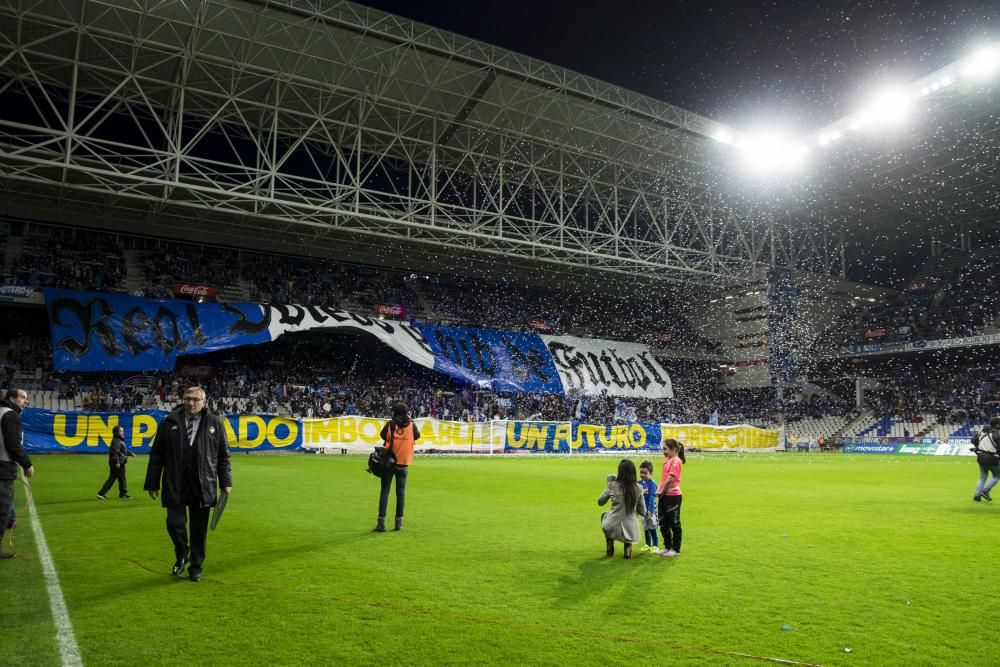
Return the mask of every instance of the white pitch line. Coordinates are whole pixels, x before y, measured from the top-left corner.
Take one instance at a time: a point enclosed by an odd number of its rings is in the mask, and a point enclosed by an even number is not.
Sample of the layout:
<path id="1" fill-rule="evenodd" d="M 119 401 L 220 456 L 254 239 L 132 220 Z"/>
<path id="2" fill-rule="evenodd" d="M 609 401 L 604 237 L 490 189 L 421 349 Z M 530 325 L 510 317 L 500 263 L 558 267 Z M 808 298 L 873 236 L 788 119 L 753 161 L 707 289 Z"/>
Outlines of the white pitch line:
<path id="1" fill-rule="evenodd" d="M 83 663 L 62 592 L 60 587 L 57 573 L 32 499 L 29 494 L 28 505 L 32 527 L 45 579 L 50 602 L 50 608 L 56 627 L 58 644 L 63 667 L 82 667 Z"/>

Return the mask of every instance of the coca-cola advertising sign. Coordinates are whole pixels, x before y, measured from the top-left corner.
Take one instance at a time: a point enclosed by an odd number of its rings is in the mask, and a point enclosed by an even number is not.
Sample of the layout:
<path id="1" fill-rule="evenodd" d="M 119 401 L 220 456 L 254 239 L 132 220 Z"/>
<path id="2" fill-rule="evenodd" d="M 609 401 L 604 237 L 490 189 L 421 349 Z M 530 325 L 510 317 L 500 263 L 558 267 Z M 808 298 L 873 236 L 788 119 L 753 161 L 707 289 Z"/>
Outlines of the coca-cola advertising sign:
<path id="1" fill-rule="evenodd" d="M 374 306 L 375 313 L 379 315 L 386 315 L 396 317 L 406 317 L 407 312 L 405 307 L 396 305 L 378 304 Z"/>
<path id="2" fill-rule="evenodd" d="M 220 373 L 218 368 L 214 366 L 186 364 L 180 366 L 176 371 L 178 375 L 188 378 L 207 379 L 219 377 Z"/>
<path id="3" fill-rule="evenodd" d="M 175 283 L 173 289 L 175 296 L 181 296 L 205 300 L 203 299 L 215 300 L 217 290 L 215 288 L 202 285 L 187 283 Z"/>

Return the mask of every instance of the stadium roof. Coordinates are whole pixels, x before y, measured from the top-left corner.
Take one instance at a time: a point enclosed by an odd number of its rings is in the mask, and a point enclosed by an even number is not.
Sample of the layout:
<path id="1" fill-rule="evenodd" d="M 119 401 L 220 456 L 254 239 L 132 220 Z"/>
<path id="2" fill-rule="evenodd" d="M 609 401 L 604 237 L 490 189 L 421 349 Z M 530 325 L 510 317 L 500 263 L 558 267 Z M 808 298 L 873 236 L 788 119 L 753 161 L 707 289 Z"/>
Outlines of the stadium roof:
<path id="1" fill-rule="evenodd" d="M 975 115 L 971 96 L 955 104 L 939 138 L 919 137 L 906 155 L 860 144 L 798 186 L 788 188 L 778 200 L 759 198 L 748 188 L 731 188 L 725 150 L 711 138 L 725 128 L 696 114 L 515 53 L 351 3 L 235 0 L 176 2 L 48 0 L 0 9 L 0 184 L 5 214 L 404 267 L 620 290 L 671 284 L 718 287 L 758 280 L 771 264 L 835 273 L 845 266 L 849 234 L 882 223 L 889 229 L 923 210 L 926 224 L 940 224 L 955 206 L 940 203 L 935 183 L 963 176 L 957 188 L 992 188 L 994 164 L 961 171 L 958 153 L 941 153 L 959 137 L 981 136 L 979 160 L 992 148 L 988 113 Z"/>

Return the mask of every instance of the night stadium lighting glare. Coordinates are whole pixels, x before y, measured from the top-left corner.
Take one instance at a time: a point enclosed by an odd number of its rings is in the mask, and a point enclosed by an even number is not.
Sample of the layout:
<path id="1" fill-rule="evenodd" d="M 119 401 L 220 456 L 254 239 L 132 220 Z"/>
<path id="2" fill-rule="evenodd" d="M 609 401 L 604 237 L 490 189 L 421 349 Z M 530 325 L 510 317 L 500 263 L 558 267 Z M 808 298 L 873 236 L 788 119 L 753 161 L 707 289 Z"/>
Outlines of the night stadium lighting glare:
<path id="1" fill-rule="evenodd" d="M 1000 67 L 1000 45 L 995 44 L 990 46 L 979 49 L 967 58 L 966 58 L 961 67 L 962 74 L 970 78 L 977 79 L 987 79 L 994 75 Z"/>
<path id="2" fill-rule="evenodd" d="M 748 137 L 737 145 L 743 152 L 748 166 L 754 171 L 761 173 L 772 173 L 776 171 L 793 169 L 799 167 L 808 153 L 808 148 L 796 142 L 789 140 L 777 133 L 768 132 Z"/>
<path id="3" fill-rule="evenodd" d="M 904 89 L 888 89 L 877 95 L 868 108 L 868 113 L 882 125 L 897 125 L 903 122 L 909 114 L 912 103 L 912 98 Z"/>

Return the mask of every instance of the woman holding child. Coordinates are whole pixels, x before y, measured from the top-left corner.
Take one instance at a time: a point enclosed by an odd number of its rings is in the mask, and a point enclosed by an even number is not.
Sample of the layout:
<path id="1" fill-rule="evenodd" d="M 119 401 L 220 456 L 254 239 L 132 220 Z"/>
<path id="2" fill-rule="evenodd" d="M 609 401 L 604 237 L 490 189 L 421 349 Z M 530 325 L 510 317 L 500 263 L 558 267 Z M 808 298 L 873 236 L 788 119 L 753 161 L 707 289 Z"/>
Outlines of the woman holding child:
<path id="1" fill-rule="evenodd" d="M 632 559 L 632 545 L 642 540 L 643 532 L 638 520 L 645 512 L 642 487 L 638 484 L 635 464 L 627 459 L 622 459 L 618 467 L 617 476 L 609 476 L 607 487 L 598 499 L 598 505 L 603 506 L 610 500 L 612 510 L 602 513 L 602 528 L 606 537 L 607 555 L 614 556 L 614 541 L 624 542 L 624 559 Z"/>

